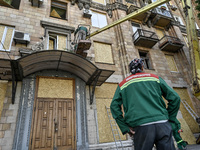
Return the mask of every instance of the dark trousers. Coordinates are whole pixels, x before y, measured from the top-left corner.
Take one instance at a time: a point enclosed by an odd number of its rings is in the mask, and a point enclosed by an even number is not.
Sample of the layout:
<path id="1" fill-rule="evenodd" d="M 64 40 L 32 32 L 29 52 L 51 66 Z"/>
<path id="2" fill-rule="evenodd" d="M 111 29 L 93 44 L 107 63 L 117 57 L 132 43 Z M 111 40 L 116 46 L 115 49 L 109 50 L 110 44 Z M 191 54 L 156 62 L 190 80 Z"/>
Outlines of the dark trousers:
<path id="1" fill-rule="evenodd" d="M 152 149 L 155 143 L 156 146 L 156 149 L 159 150 L 175 150 L 174 144 L 172 136 L 172 129 L 170 124 L 168 123 L 170 122 L 166 122 L 164 123 L 159 123 L 150 125 L 140 126 L 134 128 L 135 133 L 134 138 L 134 146 L 135 150 L 152 150 Z"/>

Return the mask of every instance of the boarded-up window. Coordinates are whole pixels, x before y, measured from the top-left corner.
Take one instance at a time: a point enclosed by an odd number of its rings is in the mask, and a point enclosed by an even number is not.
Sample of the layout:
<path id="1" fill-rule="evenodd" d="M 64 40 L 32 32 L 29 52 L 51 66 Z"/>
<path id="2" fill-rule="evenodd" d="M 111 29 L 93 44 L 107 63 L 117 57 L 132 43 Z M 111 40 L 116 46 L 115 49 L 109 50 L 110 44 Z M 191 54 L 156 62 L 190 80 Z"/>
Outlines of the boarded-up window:
<path id="1" fill-rule="evenodd" d="M 111 46 L 110 44 L 106 44 L 97 42 L 94 42 L 95 57 L 95 61 L 97 62 L 106 63 L 113 64 L 113 59 Z"/>
<path id="2" fill-rule="evenodd" d="M 168 65 L 171 71 L 173 71 L 177 72 L 178 70 L 176 66 L 176 64 L 173 56 L 171 55 L 165 55 L 165 56 L 167 60 Z"/>
<path id="3" fill-rule="evenodd" d="M 105 4 L 105 0 L 93 0 L 93 2 L 100 3 L 101 4 Z"/>
<path id="4" fill-rule="evenodd" d="M 165 35 L 164 30 L 158 29 L 156 29 L 156 33 L 159 39 L 160 39 Z"/>
<path id="5" fill-rule="evenodd" d="M 106 105 L 108 107 L 110 107 L 111 102 L 118 84 L 114 84 L 104 83 L 103 85 L 97 88 L 96 87 L 95 93 L 96 101 L 97 113 L 98 125 L 99 141 L 100 143 L 113 142 L 114 142 L 114 140 L 112 132 L 109 121 L 106 109 Z M 126 136 L 125 135 L 123 136 L 119 128 L 118 128 L 120 135 L 120 136 L 122 140 L 126 140 Z"/>
<path id="6" fill-rule="evenodd" d="M 180 108 L 182 115 L 185 120 L 193 133 L 198 133 L 200 132 L 199 127 L 197 123 L 188 111 L 181 102 Z M 191 100 L 187 90 L 186 88 L 174 88 L 174 89 L 178 94 L 180 96 L 181 100 L 185 100 L 190 107 L 195 111 L 195 109 L 194 108 Z"/>
<path id="7" fill-rule="evenodd" d="M 14 29 L 15 28 L 11 27 L 0 25 L 0 50 L 6 51 L 10 51 L 11 46 L 13 38 L 14 33 Z"/>
<path id="8" fill-rule="evenodd" d="M 67 35 L 58 35 L 53 33 L 49 33 L 48 44 L 48 49 L 51 50 L 57 49 L 60 50 L 67 50 L 68 46 L 68 44 Z"/>

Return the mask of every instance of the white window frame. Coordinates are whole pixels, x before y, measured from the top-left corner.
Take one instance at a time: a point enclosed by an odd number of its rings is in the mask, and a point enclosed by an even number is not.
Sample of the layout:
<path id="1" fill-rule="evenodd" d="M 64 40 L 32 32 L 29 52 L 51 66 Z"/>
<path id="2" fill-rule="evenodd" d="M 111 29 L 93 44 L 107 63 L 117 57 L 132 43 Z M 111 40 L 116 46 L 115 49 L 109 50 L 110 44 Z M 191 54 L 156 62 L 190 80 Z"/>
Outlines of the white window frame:
<path id="1" fill-rule="evenodd" d="M 58 44 L 59 36 L 57 35 L 62 35 L 62 34 L 50 32 L 49 34 L 48 32 L 47 46 L 47 50 L 49 50 L 49 39 L 51 36 L 51 34 L 54 34 L 56 37 L 55 41 L 56 43 L 56 50 L 58 50 Z M 70 48 L 69 47 L 69 45 L 68 41 L 69 43 L 68 34 L 63 35 L 66 36 L 66 49 Z M 54 38 L 53 36 L 52 38 Z"/>
<path id="2" fill-rule="evenodd" d="M 92 12 L 91 22 L 93 27 L 96 27 L 100 28 L 104 27 L 108 24 L 106 14 L 99 13 L 94 11 L 90 11 Z M 106 21 L 106 25 L 103 26 L 99 23 L 101 22 L 98 16 L 101 15 L 105 17 L 104 19 L 106 19 L 103 21 Z M 97 15 L 97 23 L 98 25 L 97 26 L 93 24 L 93 16 L 94 14 Z"/>
<path id="3" fill-rule="evenodd" d="M 178 22 L 180 22 L 180 25 L 186 26 L 185 25 L 183 22 L 181 17 L 179 16 L 174 15 L 175 20 Z"/>
<path id="4" fill-rule="evenodd" d="M 13 40 L 15 29 L 15 28 L 7 26 L 3 26 L 5 27 L 3 34 L 2 39 L 0 39 L 1 40 L 0 45 L 0 51 L 10 51 Z M 10 43 L 9 47 L 10 48 L 5 50 L 4 48 L 4 44 L 7 33 L 8 28 L 13 29 L 13 31 Z"/>

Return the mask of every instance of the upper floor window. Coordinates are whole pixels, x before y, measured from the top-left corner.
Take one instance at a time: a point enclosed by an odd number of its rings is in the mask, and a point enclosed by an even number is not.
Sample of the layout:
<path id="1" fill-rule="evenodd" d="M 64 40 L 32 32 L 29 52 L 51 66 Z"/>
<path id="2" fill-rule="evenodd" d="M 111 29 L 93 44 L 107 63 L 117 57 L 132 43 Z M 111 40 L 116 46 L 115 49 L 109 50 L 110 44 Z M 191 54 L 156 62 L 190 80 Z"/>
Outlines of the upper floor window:
<path id="1" fill-rule="evenodd" d="M 179 23 L 181 24 L 179 25 L 184 25 L 183 21 L 182 21 L 181 17 L 177 16 L 174 16 L 176 22 L 177 21 Z"/>
<path id="2" fill-rule="evenodd" d="M 64 35 L 53 33 L 50 32 L 48 36 L 48 38 L 47 49 L 52 50 L 58 49 L 59 50 L 68 50 L 69 48 L 69 44 L 68 35 Z"/>
<path id="3" fill-rule="evenodd" d="M 150 53 L 146 52 L 141 51 L 140 53 L 139 51 L 140 59 L 141 57 L 144 61 L 144 69 L 153 69 L 151 63 L 150 59 L 149 54 Z"/>
<path id="4" fill-rule="evenodd" d="M 102 4 L 106 4 L 106 1 L 104 0 L 93 0 L 94 2 Z"/>
<path id="5" fill-rule="evenodd" d="M 61 19 L 65 19 L 63 20 L 67 19 L 67 3 L 62 2 L 58 0 L 52 0 L 51 3 L 51 9 L 50 16 L 53 17 Z"/>
<path id="6" fill-rule="evenodd" d="M 163 4 L 157 7 L 160 8 L 162 8 L 160 9 L 165 8 L 167 10 L 169 10 L 166 4 L 166 3 Z M 152 0 L 152 2 L 156 2 L 158 0 Z"/>
<path id="7" fill-rule="evenodd" d="M 126 0 L 126 2 L 133 4 L 137 6 L 137 0 Z"/>
<path id="8" fill-rule="evenodd" d="M 156 33 L 159 39 L 160 39 L 165 36 L 165 34 L 164 30 L 160 29 L 156 29 Z"/>
<path id="9" fill-rule="evenodd" d="M 9 8 L 19 9 L 20 3 L 21 0 L 0 0 L 0 6 L 11 7 Z"/>
<path id="10" fill-rule="evenodd" d="M 136 39 L 139 37 L 139 32 L 138 34 L 137 30 L 140 29 L 140 25 L 136 23 L 132 22 L 132 26 L 133 34 L 133 38 Z"/>
<path id="11" fill-rule="evenodd" d="M 187 46 L 188 48 L 189 46 L 187 35 L 183 35 L 184 40 Z"/>
<path id="12" fill-rule="evenodd" d="M 98 42 L 94 42 L 95 57 L 95 61 L 98 62 L 103 63 L 114 64 L 112 52 L 111 44 L 100 43 Z"/>
<path id="13" fill-rule="evenodd" d="M 94 12 L 92 10 L 92 15 L 91 19 L 92 23 L 92 26 L 101 28 L 107 25 L 107 22 L 106 15 L 100 13 Z"/>
<path id="14" fill-rule="evenodd" d="M 195 22 L 196 29 L 200 30 L 199 29 L 199 27 L 197 23 Z"/>
<path id="15" fill-rule="evenodd" d="M 6 51 L 10 51 L 11 46 L 13 39 L 14 33 L 14 29 L 15 28 L 11 27 L 0 25 L 0 50 Z"/>
<path id="16" fill-rule="evenodd" d="M 167 60 L 168 65 L 171 71 L 174 72 L 178 72 L 178 71 L 174 58 L 174 56 L 170 55 L 165 55 L 165 56 Z"/>

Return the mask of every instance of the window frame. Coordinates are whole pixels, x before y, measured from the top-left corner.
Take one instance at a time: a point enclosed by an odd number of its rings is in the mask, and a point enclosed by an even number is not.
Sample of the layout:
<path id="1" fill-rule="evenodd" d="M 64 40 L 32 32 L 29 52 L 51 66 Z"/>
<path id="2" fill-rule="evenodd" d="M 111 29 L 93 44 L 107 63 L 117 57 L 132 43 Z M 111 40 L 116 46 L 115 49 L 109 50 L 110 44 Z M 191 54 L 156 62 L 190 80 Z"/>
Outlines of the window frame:
<path id="1" fill-rule="evenodd" d="M 51 50 L 49 48 L 49 40 L 50 38 L 54 39 L 56 43 L 55 42 L 56 48 L 54 47 L 55 50 L 61 50 L 63 49 L 58 49 L 58 45 L 59 35 L 66 36 L 66 50 L 63 51 L 67 51 L 70 47 L 69 48 L 70 44 L 70 41 L 68 32 L 67 34 L 62 34 L 58 32 L 54 31 L 48 31 L 47 36 L 48 40 L 47 38 L 47 50 Z M 57 38 L 54 37 L 55 35 L 56 37 Z"/>
<path id="2" fill-rule="evenodd" d="M 54 18 L 63 20 L 68 20 L 68 3 L 66 1 L 58 0 L 51 0 L 50 14 L 49 16 L 51 17 Z M 52 16 L 51 15 L 52 2 L 53 3 L 61 4 L 62 6 L 59 7 L 57 4 L 58 8 L 57 6 L 56 9 L 57 8 L 65 10 L 64 9 L 64 5 L 66 5 L 65 8 L 66 8 L 65 11 L 66 11 L 65 15 L 65 19 L 64 18 L 60 18 Z M 53 8 L 54 7 L 56 6 L 56 4 L 53 4 Z M 63 8 L 60 8 L 62 7 L 63 7 Z"/>
<path id="3" fill-rule="evenodd" d="M 1 6 L 10 8 L 14 9 L 18 9 L 19 10 L 21 2 L 21 0 L 12 0 L 11 4 L 8 4 L 8 3 L 5 5 L 0 5 Z M 17 5 L 16 7 L 16 3 L 18 3 Z M 14 6 L 13 4 L 14 2 Z M 6 2 L 5 1 L 5 3 L 6 3 Z"/>
<path id="4" fill-rule="evenodd" d="M 185 25 L 181 17 L 179 16 L 174 15 L 175 22 L 176 21 L 180 23 L 180 25 L 185 26 Z"/>
<path id="5" fill-rule="evenodd" d="M 91 19 L 91 23 L 92 27 L 94 27 L 101 28 L 106 26 L 107 24 L 108 26 L 107 15 L 106 14 L 97 12 L 95 11 L 91 11 L 92 15 Z M 102 26 L 101 26 L 100 22 L 101 22 L 98 16 L 100 15 L 105 16 L 106 25 Z M 97 19 L 98 23 L 97 22 L 98 26 L 94 26 L 93 21 L 93 17 L 95 13 L 97 15 Z"/>
<path id="6" fill-rule="evenodd" d="M 1 25 L 0 26 L 4 26 L 5 28 L 3 34 L 2 39 L 0 39 L 1 40 L 0 45 L 0 51 L 10 51 L 13 40 L 14 35 L 15 31 L 15 29 L 16 28 L 7 26 Z M 13 30 L 11 38 L 9 46 L 9 49 L 4 49 L 4 44 L 6 37 L 8 28 L 13 29 Z"/>
<path id="7" fill-rule="evenodd" d="M 149 52 L 145 51 L 140 51 L 139 49 L 139 53 L 140 59 L 141 57 L 144 61 L 144 69 L 150 70 L 154 70 L 150 56 Z M 145 56 L 140 55 L 142 54 L 145 54 Z M 147 63 L 147 61 L 148 61 L 148 62 Z M 147 68 L 147 66 L 148 66 L 148 67 Z"/>

